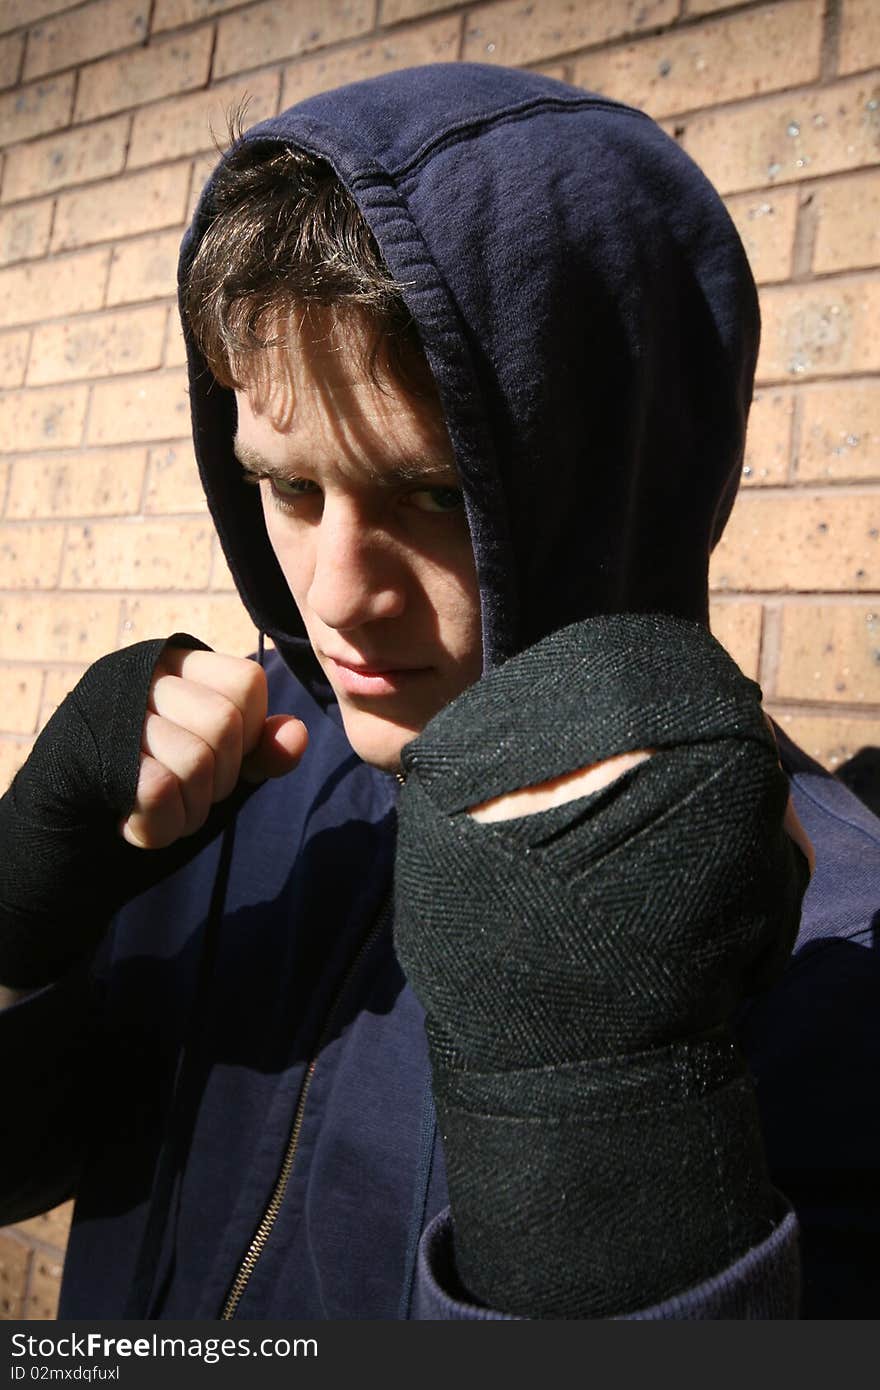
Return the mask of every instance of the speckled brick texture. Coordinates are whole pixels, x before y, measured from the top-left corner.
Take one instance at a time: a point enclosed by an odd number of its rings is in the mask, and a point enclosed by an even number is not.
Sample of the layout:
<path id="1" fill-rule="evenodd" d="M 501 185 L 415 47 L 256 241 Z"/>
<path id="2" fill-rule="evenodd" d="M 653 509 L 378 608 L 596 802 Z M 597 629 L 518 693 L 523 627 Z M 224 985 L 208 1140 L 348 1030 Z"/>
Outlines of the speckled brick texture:
<path id="1" fill-rule="evenodd" d="M 869 0 L 553 0 L 10 0 L 0 0 L 0 787 L 8 783 L 44 722 L 93 659 L 118 646 L 184 626 L 219 649 L 246 654 L 256 642 L 208 518 L 192 454 L 181 336 L 174 307 L 176 248 L 231 111 L 243 103 L 247 125 L 312 92 L 409 64 L 461 60 L 524 65 L 645 107 L 700 164 L 724 196 L 760 286 L 764 331 L 739 499 L 711 566 L 713 630 L 748 675 L 761 681 L 768 710 L 808 751 L 832 769 L 880 737 L 880 8 Z M 70 1204 L 0 1234 L 0 1317 L 53 1318 Z"/>

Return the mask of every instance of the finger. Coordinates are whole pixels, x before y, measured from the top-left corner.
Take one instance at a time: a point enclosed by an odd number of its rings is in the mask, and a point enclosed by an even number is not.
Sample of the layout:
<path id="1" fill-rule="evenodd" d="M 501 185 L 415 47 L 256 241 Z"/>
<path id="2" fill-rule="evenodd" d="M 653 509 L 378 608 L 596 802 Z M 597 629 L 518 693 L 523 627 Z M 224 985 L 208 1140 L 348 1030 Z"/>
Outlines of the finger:
<path id="1" fill-rule="evenodd" d="M 211 687 L 169 674 L 164 674 L 153 679 L 149 702 L 149 710 L 204 741 L 212 750 L 215 760 L 213 775 L 213 801 L 222 800 L 230 794 L 238 782 L 243 754 L 243 724 L 240 709 L 228 696 Z"/>
<path id="2" fill-rule="evenodd" d="M 240 711 L 243 723 L 243 746 L 246 752 L 252 750 L 260 736 L 268 706 L 268 694 L 265 673 L 255 661 L 226 654 L 174 648 L 167 648 L 157 669 L 157 674 L 168 673 L 224 694 Z"/>
<path id="3" fill-rule="evenodd" d="M 289 715 L 274 715 L 267 719 L 256 748 L 244 759 L 242 767 L 242 779 L 248 782 L 256 782 L 284 775 L 297 765 L 308 743 L 308 735 L 305 725 L 299 720 Z"/>
<path id="4" fill-rule="evenodd" d="M 174 774 L 179 783 L 185 814 L 185 825 L 182 834 L 187 835 L 198 829 L 207 819 L 213 801 L 220 799 L 215 796 L 216 757 L 210 745 L 198 736 L 157 714 L 147 713 L 143 735 L 143 750 Z"/>
<path id="5" fill-rule="evenodd" d="M 586 796 L 608 785 L 629 769 L 648 759 L 654 753 L 652 749 L 624 753 L 534 786 L 524 788 L 492 799 L 469 809 L 470 816 L 480 823 L 492 823 L 538 813 Z"/>
<path id="6" fill-rule="evenodd" d="M 120 828 L 123 838 L 136 847 L 147 849 L 165 848 L 181 837 L 186 821 L 186 813 L 178 780 L 165 766 L 149 755 L 142 755 L 134 808 Z"/>

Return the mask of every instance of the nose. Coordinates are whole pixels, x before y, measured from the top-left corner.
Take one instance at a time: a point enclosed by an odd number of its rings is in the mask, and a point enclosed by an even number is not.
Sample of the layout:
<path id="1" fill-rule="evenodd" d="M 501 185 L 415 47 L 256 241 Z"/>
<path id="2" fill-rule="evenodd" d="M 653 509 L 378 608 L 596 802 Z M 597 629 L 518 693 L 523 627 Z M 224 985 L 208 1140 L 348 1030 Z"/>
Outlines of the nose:
<path id="1" fill-rule="evenodd" d="M 320 521 L 313 532 L 314 560 L 308 602 L 313 612 L 326 627 L 341 631 L 379 620 L 399 617 L 405 605 L 404 565 L 390 538 L 367 519 L 349 498 L 332 499 L 326 498 Z"/>

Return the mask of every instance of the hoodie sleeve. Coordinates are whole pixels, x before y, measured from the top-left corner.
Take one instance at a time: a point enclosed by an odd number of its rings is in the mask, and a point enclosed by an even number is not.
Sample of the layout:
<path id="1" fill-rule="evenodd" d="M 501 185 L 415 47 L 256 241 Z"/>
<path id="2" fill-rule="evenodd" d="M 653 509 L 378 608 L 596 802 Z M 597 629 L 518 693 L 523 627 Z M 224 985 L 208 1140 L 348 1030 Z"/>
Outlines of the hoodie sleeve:
<path id="1" fill-rule="evenodd" d="M 0 1052 L 4 1083 L 0 1225 L 8 1225 L 47 1211 L 74 1194 L 86 1139 L 86 1099 L 95 1071 L 96 1017 L 99 989 L 85 964 L 57 982 L 33 993 L 0 1012 Z"/>
<path id="2" fill-rule="evenodd" d="M 797 1318 L 799 1295 L 798 1227 L 796 1217 L 783 1198 L 779 1198 L 778 1223 L 770 1236 L 722 1272 L 685 1291 L 648 1308 L 624 1315 L 626 1320 L 756 1320 Z M 518 1320 L 509 1315 L 467 1302 L 455 1275 L 452 1255 L 453 1231 L 451 1215 L 448 1208 L 431 1221 L 420 1243 L 414 1300 L 414 1317 L 423 1320 Z"/>

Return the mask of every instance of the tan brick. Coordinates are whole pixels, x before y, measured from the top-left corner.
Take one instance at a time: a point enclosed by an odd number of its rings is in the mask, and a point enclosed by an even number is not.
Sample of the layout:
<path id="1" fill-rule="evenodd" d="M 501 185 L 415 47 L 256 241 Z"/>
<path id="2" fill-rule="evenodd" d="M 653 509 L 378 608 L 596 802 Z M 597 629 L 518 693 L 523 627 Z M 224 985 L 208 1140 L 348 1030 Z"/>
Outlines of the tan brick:
<path id="1" fill-rule="evenodd" d="M 176 595 L 170 598 L 144 597 L 126 600 L 126 615 L 123 621 L 124 640 L 126 644 L 170 634 L 175 631 L 185 631 L 200 638 L 215 650 L 245 657 L 256 650 L 258 633 L 237 595 Z"/>
<path id="2" fill-rule="evenodd" d="M 12 519 L 79 517 L 132 514 L 138 512 L 146 467 L 146 450 L 136 448 L 86 451 L 59 455 L 42 455 L 15 458 L 5 514 Z"/>
<path id="3" fill-rule="evenodd" d="M 187 440 L 160 446 L 149 451 L 149 478 L 145 499 L 144 511 L 149 514 L 159 514 L 192 512 L 205 513 L 206 504 L 191 441 Z"/>
<path id="4" fill-rule="evenodd" d="M 684 0 L 684 13 L 688 15 L 704 15 L 731 8 L 739 4 L 742 0 Z"/>
<path id="5" fill-rule="evenodd" d="M 743 472 L 743 486 L 763 486 L 783 483 L 787 480 L 791 446 L 794 397 L 792 393 L 769 389 L 755 391 L 750 413 Z"/>
<path id="6" fill-rule="evenodd" d="M 51 190 L 104 178 L 121 170 L 124 164 L 129 118 L 124 116 L 111 119 L 94 125 L 56 135 L 16 148 L 9 152 L 3 182 L 2 200 L 6 202 L 45 193 Z M 80 196 L 96 201 L 101 195 L 92 188 Z"/>
<path id="7" fill-rule="evenodd" d="M 450 0 L 380 0 L 379 24 L 392 24 L 402 20 L 421 17 L 447 7 Z"/>
<path id="8" fill-rule="evenodd" d="M 763 328 L 757 375 L 759 381 L 807 378 L 814 375 L 833 375 L 880 370 L 880 275 L 844 277 L 805 284 L 764 288 L 761 298 Z"/>
<path id="9" fill-rule="evenodd" d="M 171 297 L 175 293 L 177 261 L 181 235 L 178 229 L 124 243 L 113 248 L 107 294 L 107 305 L 115 305 L 142 300 Z"/>
<path id="10" fill-rule="evenodd" d="M 35 1250 L 23 1315 L 26 1320 L 56 1320 L 63 1267 L 63 1260 L 60 1256 L 54 1255 L 42 1250 Z"/>
<path id="11" fill-rule="evenodd" d="M 192 170 L 188 208 L 188 220 L 191 220 L 205 184 L 216 166 L 218 158 L 216 152 L 199 156 L 192 161 Z"/>
<path id="12" fill-rule="evenodd" d="M 149 0 L 95 0 L 72 13 L 47 20 L 30 30 L 25 66 L 25 78 L 31 78 L 60 69 L 82 64 L 111 52 L 143 42 L 148 32 Z"/>
<path id="13" fill-rule="evenodd" d="M 775 690 L 775 698 L 851 703 L 880 703 L 880 606 L 864 604 L 791 604 L 782 605 L 780 649 Z"/>
<path id="14" fill-rule="evenodd" d="M 13 453 L 44 448 L 75 446 L 81 441 L 87 401 L 87 387 L 78 386 L 36 391 L 29 389 L 6 393 L 0 397 L 0 453 Z"/>
<path id="15" fill-rule="evenodd" d="M 681 142 L 722 194 L 826 175 L 877 161 L 880 142 L 880 82 L 867 76 L 816 89 L 763 98 L 738 108 L 700 114 L 682 121 Z"/>
<path id="16" fill-rule="evenodd" d="M 530 70 L 545 76 L 564 82 L 568 81 L 568 65 L 564 63 L 548 63 L 533 65 Z"/>
<path id="17" fill-rule="evenodd" d="M 151 27 L 154 32 L 183 25 L 204 18 L 211 18 L 227 10 L 239 7 L 243 0 L 155 0 L 155 5 Z"/>
<path id="18" fill-rule="evenodd" d="M 39 729 L 41 730 L 56 709 L 73 689 L 87 668 L 81 665 L 50 669 L 46 672 L 41 707 L 39 713 Z M 31 1223 L 23 1223 L 25 1227 Z"/>
<path id="19" fill-rule="evenodd" d="M 219 538 L 215 536 L 213 547 L 213 556 L 210 588 L 214 591 L 235 592 L 236 586 L 226 561 Z"/>
<path id="20" fill-rule="evenodd" d="M 182 223 L 185 215 L 190 172 L 187 164 L 178 164 L 123 177 L 93 189 L 63 195 L 59 198 L 52 240 L 53 251 L 104 240 L 136 234 Z"/>
<path id="21" fill-rule="evenodd" d="M 168 311 L 165 306 L 152 306 L 114 313 L 108 313 L 52 323 L 36 328 L 27 383 L 35 385 L 146 370 L 161 365 Z"/>
<path id="22" fill-rule="evenodd" d="M 9 87 L 15 84 L 18 77 L 24 45 L 24 35 L 16 35 L 0 39 L 0 87 Z"/>
<path id="23" fill-rule="evenodd" d="M 373 0 L 268 0 L 237 14 L 229 15 L 219 20 L 213 76 L 219 77 L 286 58 L 365 33 L 373 26 Z"/>
<path id="24" fill-rule="evenodd" d="M 17 205 L 0 212 L 0 265 L 40 257 L 47 252 L 52 211 L 52 200 L 44 200 L 34 203 Z"/>
<path id="25" fill-rule="evenodd" d="M 23 384 L 27 360 L 30 335 L 29 329 L 7 333 L 0 333 L 0 388 L 15 388 Z"/>
<path id="26" fill-rule="evenodd" d="M 0 270 L 0 326 L 11 326 L 47 318 L 56 314 L 70 314 L 98 308 L 102 301 L 110 255 L 109 251 L 101 249 L 48 262 L 35 262 Z"/>
<path id="27" fill-rule="evenodd" d="M 880 65 L 880 9 L 875 0 L 842 0 L 838 61 L 838 69 L 841 74 Z"/>
<path id="28" fill-rule="evenodd" d="M 41 668 L 33 666 L 0 667 L 0 731 L 7 733 L 17 733 L 28 734 L 36 732 L 43 681 L 43 672 Z"/>
<path id="29" fill-rule="evenodd" d="M 133 377 L 117 382 L 102 383 L 94 385 L 88 430 L 88 443 L 93 444 L 111 444 L 179 438 L 189 429 L 190 415 L 185 372 L 173 371 Z"/>
<path id="30" fill-rule="evenodd" d="M 329 88 L 403 67 L 434 62 L 448 62 L 456 59 L 459 39 L 460 16 L 455 15 L 415 28 L 410 28 L 341 50 L 303 60 L 285 70 L 282 107 Z"/>
<path id="31" fill-rule="evenodd" d="M 17 772 L 26 760 L 33 745 L 34 739 L 0 735 L 0 793 L 5 792 Z M 4 1252 L 0 1248 L 0 1319 L 22 1317 L 21 1302 L 15 1303 L 13 1294 L 14 1282 L 13 1273 L 10 1263 L 5 1264 L 8 1278 L 4 1280 Z M 0 1232 L 0 1242 L 4 1235 Z"/>
<path id="32" fill-rule="evenodd" d="M 0 32 L 6 32 L 35 22 L 50 14 L 71 8 L 81 0 L 0 0 Z"/>
<path id="33" fill-rule="evenodd" d="M 31 661 L 75 662 L 86 665 L 115 647 L 119 628 L 120 600 L 114 596 L 94 594 L 81 595 L 42 592 L 0 595 L 0 660 L 20 660 L 24 652 Z"/>
<path id="34" fill-rule="evenodd" d="M 70 118 L 74 89 L 74 73 L 22 87 L 0 97 L 0 143 L 8 145 L 66 126 Z"/>
<path id="35" fill-rule="evenodd" d="M 745 247 L 754 277 L 759 284 L 787 279 L 791 272 L 799 193 L 795 188 L 782 191 L 771 191 L 758 196 L 749 194 L 734 196 L 727 201 L 727 206 Z"/>
<path id="36" fill-rule="evenodd" d="M 31 1250 L 28 1244 L 9 1230 L 0 1231 L 0 1319 L 19 1319 L 23 1317 L 24 1300 L 31 1258 Z M 5 757 L 0 754 L 0 775 L 8 773 L 6 780 L 10 780 L 17 766 L 8 771 L 12 761 L 8 753 Z"/>
<path id="37" fill-rule="evenodd" d="M 65 530 L 61 524 L 35 524 L 10 522 L 0 524 L 0 588 L 8 590 L 25 589 L 51 589 L 57 584 Z"/>
<path id="38" fill-rule="evenodd" d="M 516 65 L 539 61 L 560 53 L 603 42 L 671 21 L 677 16 L 678 0 L 565 0 L 545 0 L 539 5 L 518 0 L 501 0 L 497 3 L 475 7 L 469 12 L 465 24 L 462 56 L 465 60 Z"/>
<path id="39" fill-rule="evenodd" d="M 834 714 L 820 715 L 793 713 L 785 708 L 770 705 L 768 711 L 791 739 L 809 755 L 830 771 L 834 771 L 863 748 L 869 746 L 880 747 L 880 717 L 844 718 Z"/>
<path id="40" fill-rule="evenodd" d="M 279 76 L 277 72 L 257 74 L 218 85 L 211 89 L 147 107 L 135 113 L 127 166 L 134 168 L 210 149 L 216 161 L 215 140 L 226 143 L 228 116 L 242 101 L 246 102 L 244 117 L 246 128 L 275 113 L 278 105 Z"/>
<path id="41" fill-rule="evenodd" d="M 732 657 L 745 675 L 754 680 L 758 680 L 762 624 L 762 604 L 753 602 L 711 602 L 710 607 L 710 626 L 713 634 Z"/>
<path id="42" fill-rule="evenodd" d="M 707 106 L 813 81 L 819 74 L 823 0 L 793 0 L 789 4 L 752 10 L 606 51 L 591 53 L 575 61 L 573 72 L 574 83 L 646 110 L 656 118 L 682 111 L 699 110 Z"/>
<path id="43" fill-rule="evenodd" d="M 3 501 L 6 495 L 7 484 L 11 471 L 11 460 L 7 459 L 5 460 L 0 460 L 0 513 L 2 513 Z"/>
<path id="44" fill-rule="evenodd" d="M 833 272 L 857 267 L 877 265 L 880 260 L 880 170 L 869 173 L 848 176 L 816 189 L 814 194 L 817 217 L 817 229 L 813 257 L 813 269 L 818 272 Z"/>
<path id="45" fill-rule="evenodd" d="M 184 520 L 143 522 L 135 520 L 123 522 L 99 522 L 83 526 L 69 525 L 61 581 L 63 588 L 133 589 L 206 588 L 210 576 L 212 528 L 209 522 Z"/>
<path id="46" fill-rule="evenodd" d="M 73 1202 L 69 1201 L 37 1216 L 16 1224 L 16 1230 L 26 1233 L 46 1244 L 52 1245 L 63 1251 L 66 1245 L 73 1212 Z"/>
<path id="47" fill-rule="evenodd" d="M 169 317 L 169 321 L 164 360 L 164 365 L 168 367 L 186 365 L 186 355 L 185 342 L 178 314 L 174 313 Z"/>
<path id="48" fill-rule="evenodd" d="M 803 395 L 801 429 L 796 469 L 798 480 L 822 481 L 875 480 L 880 476 L 880 382 L 871 381 L 854 383 L 846 382 L 811 387 Z"/>
<path id="49" fill-rule="evenodd" d="M 775 493 L 743 492 L 738 499 L 723 537 L 712 556 L 710 571 L 711 588 L 721 591 L 854 591 L 880 588 L 880 492 L 835 494 L 827 492 L 815 494 L 785 489 Z"/>
<path id="50" fill-rule="evenodd" d="M 208 79 L 213 34 L 209 27 L 179 36 L 174 36 L 123 56 L 106 59 L 82 70 L 78 87 L 74 117 L 78 121 L 91 120 L 110 113 L 202 86 Z"/>

